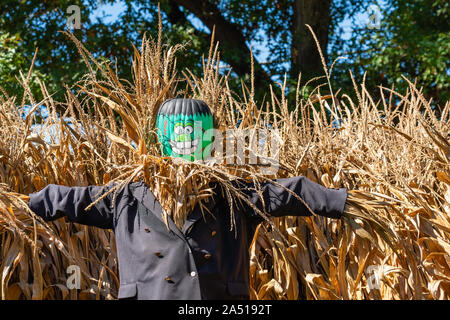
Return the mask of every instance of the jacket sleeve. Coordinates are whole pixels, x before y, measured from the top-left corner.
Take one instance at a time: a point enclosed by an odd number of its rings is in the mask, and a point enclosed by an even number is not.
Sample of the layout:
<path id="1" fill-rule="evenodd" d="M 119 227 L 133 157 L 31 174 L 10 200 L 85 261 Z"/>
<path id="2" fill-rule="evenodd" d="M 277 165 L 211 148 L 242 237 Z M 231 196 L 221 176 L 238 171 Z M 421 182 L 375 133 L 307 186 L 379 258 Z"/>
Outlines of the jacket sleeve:
<path id="1" fill-rule="evenodd" d="M 261 211 L 265 208 L 268 215 L 276 217 L 291 215 L 292 216 L 312 216 L 311 211 L 306 207 L 304 202 L 315 214 L 329 218 L 340 218 L 344 210 L 347 197 L 347 191 L 345 188 L 335 189 L 327 188 L 308 179 L 299 175 L 298 177 L 278 179 L 273 181 L 288 189 L 300 197 L 304 203 L 284 188 L 270 182 L 263 184 L 259 190 L 262 194 L 263 203 L 260 196 L 253 185 L 249 185 L 244 189 L 250 203 Z M 257 212 L 247 203 L 247 212 L 252 216 L 256 216 Z"/>
<path id="2" fill-rule="evenodd" d="M 29 195 L 28 205 L 31 210 L 46 221 L 51 221 L 67 215 L 70 221 L 86 225 L 94 226 L 106 229 L 113 229 L 113 210 L 111 207 L 111 198 L 112 194 L 110 194 L 91 207 L 88 211 L 84 211 L 86 207 L 103 194 L 112 185 L 104 186 L 70 187 L 60 185 L 50 184 L 40 191 Z"/>

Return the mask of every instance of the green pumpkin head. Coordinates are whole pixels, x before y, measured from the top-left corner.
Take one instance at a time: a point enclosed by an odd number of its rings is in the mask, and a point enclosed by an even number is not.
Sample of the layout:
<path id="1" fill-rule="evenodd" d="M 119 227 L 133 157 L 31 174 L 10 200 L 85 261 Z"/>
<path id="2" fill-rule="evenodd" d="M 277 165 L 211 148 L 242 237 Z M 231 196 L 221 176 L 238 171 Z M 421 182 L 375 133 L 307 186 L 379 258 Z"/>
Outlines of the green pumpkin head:
<path id="1" fill-rule="evenodd" d="M 158 138 L 161 144 L 164 155 L 168 156 L 181 157 L 187 160 L 202 160 L 207 158 L 210 151 L 212 139 L 211 134 L 204 134 L 209 130 L 213 128 L 213 120 L 211 112 L 206 103 L 200 100 L 190 99 L 169 99 L 162 104 L 158 112 L 157 121 L 157 130 Z"/>

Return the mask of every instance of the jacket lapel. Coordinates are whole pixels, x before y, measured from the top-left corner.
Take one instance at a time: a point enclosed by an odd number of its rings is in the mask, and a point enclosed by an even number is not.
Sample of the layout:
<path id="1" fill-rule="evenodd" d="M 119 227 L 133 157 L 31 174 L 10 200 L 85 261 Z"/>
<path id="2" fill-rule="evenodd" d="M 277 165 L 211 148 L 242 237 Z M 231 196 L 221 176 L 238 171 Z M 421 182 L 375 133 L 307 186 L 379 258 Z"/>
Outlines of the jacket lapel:
<path id="1" fill-rule="evenodd" d="M 168 223 L 169 229 L 175 233 L 179 236 L 184 237 L 186 233 L 204 214 L 205 216 L 213 212 L 214 205 L 216 204 L 214 197 L 212 197 L 207 200 L 209 201 L 202 204 L 207 208 L 202 211 L 199 204 L 196 205 L 194 209 L 187 217 L 186 221 L 183 226 L 181 230 L 177 228 L 174 222 L 170 216 L 167 216 Z M 153 214 L 161 221 L 161 223 L 165 224 L 162 215 L 162 207 L 160 203 L 153 194 L 147 186 L 142 180 L 135 187 L 131 189 L 133 196 L 139 201 Z"/>
<path id="2" fill-rule="evenodd" d="M 163 220 L 162 214 L 163 210 L 161 205 L 153 194 L 143 181 L 141 181 L 133 188 L 131 188 L 131 192 L 136 199 L 140 202 L 155 216 L 161 221 L 161 223 L 165 225 L 164 218 Z M 174 222 L 169 215 L 167 217 L 168 225 L 169 229 L 180 237 L 184 239 L 184 235 L 181 232 L 176 226 Z"/>

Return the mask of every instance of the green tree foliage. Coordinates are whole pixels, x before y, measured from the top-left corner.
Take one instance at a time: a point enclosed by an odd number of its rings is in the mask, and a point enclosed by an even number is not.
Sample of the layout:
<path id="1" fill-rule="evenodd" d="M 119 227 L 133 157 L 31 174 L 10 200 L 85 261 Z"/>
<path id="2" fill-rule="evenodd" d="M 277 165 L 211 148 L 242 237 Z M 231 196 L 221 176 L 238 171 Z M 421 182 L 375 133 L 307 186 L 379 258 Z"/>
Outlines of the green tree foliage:
<path id="1" fill-rule="evenodd" d="M 19 37 L 0 33 L 0 76 L 1 86 L 3 87 L 6 94 L 8 96 L 12 93 L 21 98 L 23 87 L 19 84 L 25 80 L 28 75 L 28 70 L 30 66 L 27 60 L 18 49 L 20 44 Z M 29 82 L 33 90 L 37 91 L 39 87 L 37 80 L 38 77 L 41 81 L 45 81 L 47 78 L 43 75 L 35 70 L 32 70 L 30 77 Z M 21 71 L 24 78 L 19 75 Z"/>
<path id="2" fill-rule="evenodd" d="M 422 87 L 425 97 L 434 99 L 434 102 L 443 105 L 450 97 L 450 71 L 449 67 L 450 57 L 450 2 L 443 0 L 389 0 L 385 6 L 386 10 L 382 12 L 379 28 L 369 28 L 365 25 L 354 24 L 354 37 L 346 43 L 344 50 L 336 50 L 333 58 L 347 50 L 345 55 L 350 58 L 345 63 L 337 64 L 334 81 L 349 86 L 350 78 L 342 76 L 345 70 L 351 69 L 360 80 L 366 71 L 366 88 L 375 89 L 379 84 L 388 87 L 394 86 L 398 91 L 404 91 L 408 85 L 403 76 L 413 81 L 417 81 L 418 87 Z"/>
<path id="3" fill-rule="evenodd" d="M 63 83 L 72 86 L 88 70 L 72 41 L 60 30 L 66 30 L 67 6 L 78 5 L 81 9 L 82 29 L 72 31 L 96 57 L 112 61 L 121 78 L 131 80 L 132 44 L 138 47 L 144 33 L 150 36 L 156 36 L 158 29 L 158 2 L 160 6 L 164 41 L 170 45 L 180 43 L 185 45 L 185 50 L 179 52 L 177 64 L 180 68 L 188 68 L 199 74 L 202 64 L 201 55 L 208 51 L 212 28 L 215 27 L 215 39 L 220 42 L 221 57 L 225 65 L 232 67 L 232 84 L 239 85 L 239 77 L 247 78 L 250 73 L 250 50 L 257 56 L 254 60 L 256 86 L 258 98 L 263 98 L 270 80 L 279 80 L 288 75 L 289 90 L 295 93 L 295 84 L 300 71 L 303 85 L 310 77 L 323 75 L 322 64 L 313 39 L 306 31 L 305 23 L 311 25 L 316 33 L 328 67 L 338 55 L 347 56 L 348 60 L 339 60 L 333 71 L 333 86 L 347 92 L 352 86 L 349 76 L 349 68 L 360 82 L 365 71 L 367 87 L 374 88 L 378 85 L 401 87 L 405 85 L 402 75 L 412 80 L 416 78 L 425 95 L 441 102 L 449 98 L 448 66 L 449 58 L 449 4 L 443 0 L 384 0 L 380 5 L 382 17 L 380 29 L 369 29 L 365 22 L 357 21 L 373 1 L 367 0 L 195 0 L 107 0 L 103 1 L 89 0 L 3 0 L 0 9 L 0 30 L 5 37 L 0 43 L 2 76 L 0 85 L 13 94 L 20 95 L 20 86 L 14 86 L 12 79 L 18 74 L 18 70 L 27 70 L 37 46 L 38 50 L 35 70 L 45 76 L 50 92 L 56 92 L 57 99 L 64 94 Z M 108 22 L 93 18 L 93 14 L 101 4 L 123 3 L 124 10 L 116 21 Z M 343 40 L 342 21 L 353 21 L 351 39 Z M 260 59 L 255 44 L 267 51 L 267 57 Z M 304 15 L 308 9 L 313 13 Z"/>
<path id="4" fill-rule="evenodd" d="M 63 84 L 71 86 L 82 78 L 88 70 L 74 43 L 63 31 L 71 31 L 95 57 L 101 60 L 111 60 L 121 78 L 131 80 L 131 68 L 133 53 L 132 44 L 138 47 L 144 34 L 155 37 L 158 31 L 157 4 L 146 6 L 138 1 L 125 1 L 125 9 L 116 21 L 105 23 L 100 18 L 93 19 L 93 12 L 103 4 L 113 3 L 117 1 L 75 0 L 58 0 L 46 1 L 24 0 L 3 0 L 0 9 L 0 30 L 5 34 L 14 34 L 14 42 L 4 39 L 0 45 L 1 69 L 7 76 L 0 79 L 0 86 L 13 95 L 22 96 L 21 88 L 10 79 L 18 75 L 18 70 L 28 70 L 36 48 L 38 49 L 35 67 L 42 74 L 48 75 L 46 83 L 50 92 L 55 94 L 56 99 L 62 99 L 65 91 Z M 193 27 L 173 25 L 167 20 L 167 16 L 163 11 L 163 33 L 166 41 L 170 44 L 178 43 L 189 44 L 186 49 L 179 57 L 179 63 L 182 67 L 199 68 L 201 61 L 199 57 L 203 51 L 208 46 L 205 39 L 197 36 Z M 71 5 L 78 5 L 81 10 L 81 29 L 68 29 L 66 25 L 69 15 L 66 10 Z"/>

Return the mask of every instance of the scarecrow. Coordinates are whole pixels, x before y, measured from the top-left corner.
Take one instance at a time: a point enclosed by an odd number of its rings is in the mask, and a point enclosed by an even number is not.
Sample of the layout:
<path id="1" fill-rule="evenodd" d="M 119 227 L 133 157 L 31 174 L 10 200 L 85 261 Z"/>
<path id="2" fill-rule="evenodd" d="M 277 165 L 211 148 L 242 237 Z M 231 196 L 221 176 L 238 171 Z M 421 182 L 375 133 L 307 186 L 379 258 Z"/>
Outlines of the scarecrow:
<path id="1" fill-rule="evenodd" d="M 65 216 L 73 222 L 113 230 L 115 234 L 120 274 L 118 299 L 249 299 L 249 248 L 257 226 L 265 219 L 261 212 L 272 217 L 287 216 L 308 216 L 315 214 L 325 217 L 339 219 L 343 214 L 347 198 L 347 190 L 326 188 L 302 176 L 277 179 L 256 185 L 244 179 L 232 182 L 242 192 L 245 201 L 234 201 L 226 195 L 220 183 L 210 182 L 215 194 L 205 203 L 194 205 L 181 224 L 165 213 L 161 203 L 145 182 L 141 181 L 127 183 L 120 192 L 97 198 L 101 194 L 114 187 L 113 183 L 103 186 L 71 187 L 51 184 L 38 192 L 30 194 L 29 208 L 45 220 L 49 221 Z M 158 139 L 166 156 L 188 160 L 194 163 L 208 158 L 213 140 L 207 133 L 213 126 L 213 118 L 210 110 L 204 101 L 189 99 L 171 99 L 164 102 L 158 111 L 157 124 Z M 205 215 L 204 208 L 210 213 Z"/>

